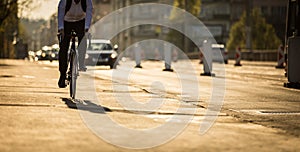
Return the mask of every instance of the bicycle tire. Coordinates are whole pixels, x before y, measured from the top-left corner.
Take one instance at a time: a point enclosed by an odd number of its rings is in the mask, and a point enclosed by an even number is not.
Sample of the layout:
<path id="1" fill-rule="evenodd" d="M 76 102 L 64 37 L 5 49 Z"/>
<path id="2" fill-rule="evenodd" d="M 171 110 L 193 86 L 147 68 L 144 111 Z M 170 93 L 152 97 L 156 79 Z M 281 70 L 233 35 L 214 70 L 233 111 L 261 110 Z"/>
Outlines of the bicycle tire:
<path id="1" fill-rule="evenodd" d="M 72 53 L 71 55 L 70 66 L 71 64 L 71 70 L 70 85 L 70 97 L 73 99 L 75 99 L 76 95 L 76 84 L 78 69 L 78 63 L 77 58 L 75 53 Z"/>

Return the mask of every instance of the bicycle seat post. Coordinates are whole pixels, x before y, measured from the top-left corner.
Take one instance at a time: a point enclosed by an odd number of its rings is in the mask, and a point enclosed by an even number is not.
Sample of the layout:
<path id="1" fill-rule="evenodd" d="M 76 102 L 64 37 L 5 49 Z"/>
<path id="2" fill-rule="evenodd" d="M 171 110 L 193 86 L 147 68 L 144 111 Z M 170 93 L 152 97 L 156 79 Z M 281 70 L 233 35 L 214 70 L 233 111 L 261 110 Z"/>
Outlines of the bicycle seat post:
<path id="1" fill-rule="evenodd" d="M 75 42 L 75 40 L 76 36 L 77 36 L 75 31 L 72 31 L 71 34 L 71 38 L 72 42 L 76 43 Z"/>

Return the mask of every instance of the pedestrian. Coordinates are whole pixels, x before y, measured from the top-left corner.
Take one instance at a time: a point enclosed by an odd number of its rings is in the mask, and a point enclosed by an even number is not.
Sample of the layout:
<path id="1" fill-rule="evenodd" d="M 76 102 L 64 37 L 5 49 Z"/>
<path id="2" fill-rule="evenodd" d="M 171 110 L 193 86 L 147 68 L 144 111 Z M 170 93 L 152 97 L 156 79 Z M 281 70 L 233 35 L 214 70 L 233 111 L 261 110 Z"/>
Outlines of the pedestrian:
<path id="1" fill-rule="evenodd" d="M 71 37 L 70 34 L 73 30 L 77 33 L 79 48 L 78 46 L 79 70 L 82 71 L 86 71 L 86 68 L 84 62 L 87 44 L 86 40 L 85 35 L 89 30 L 91 24 L 93 9 L 93 5 L 92 0 L 60 0 L 58 6 L 58 31 L 61 35 L 62 41 L 60 42 L 59 61 L 59 65 L 60 77 L 57 85 L 61 88 L 66 88 L 66 83 L 65 85 L 67 66 L 68 68 L 67 61 L 68 51 Z"/>

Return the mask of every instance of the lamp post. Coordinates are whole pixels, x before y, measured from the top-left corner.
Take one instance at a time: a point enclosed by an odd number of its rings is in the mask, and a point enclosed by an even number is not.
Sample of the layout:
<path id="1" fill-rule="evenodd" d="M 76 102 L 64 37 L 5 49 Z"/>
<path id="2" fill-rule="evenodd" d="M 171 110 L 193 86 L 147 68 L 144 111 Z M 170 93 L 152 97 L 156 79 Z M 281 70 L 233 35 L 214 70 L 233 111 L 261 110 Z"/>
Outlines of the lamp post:
<path id="1" fill-rule="evenodd" d="M 252 17 L 251 13 L 252 9 L 252 0 L 247 0 L 246 3 L 246 28 L 245 26 L 246 30 L 246 49 L 250 51 L 251 53 L 252 51 L 252 35 L 251 37 L 252 29 Z"/>
<path id="2" fill-rule="evenodd" d="M 183 45 L 184 51 L 188 52 L 187 38 L 186 37 L 184 33 L 183 36 Z M 187 11 L 188 7 L 187 2 L 188 4 L 188 0 L 184 0 L 184 10 Z M 186 19 L 184 15 L 183 23 L 184 21 L 183 26 L 183 30 L 185 33 L 186 27 L 186 23 L 185 19 Z"/>

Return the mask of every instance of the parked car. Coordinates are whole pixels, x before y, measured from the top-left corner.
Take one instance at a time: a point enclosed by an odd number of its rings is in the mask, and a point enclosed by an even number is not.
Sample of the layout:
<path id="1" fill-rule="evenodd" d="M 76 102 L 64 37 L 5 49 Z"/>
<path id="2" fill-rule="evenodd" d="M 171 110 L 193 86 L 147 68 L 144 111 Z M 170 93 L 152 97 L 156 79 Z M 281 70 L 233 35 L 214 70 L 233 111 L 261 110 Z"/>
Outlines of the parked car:
<path id="1" fill-rule="evenodd" d="M 49 46 L 45 46 L 43 47 L 42 48 L 42 49 L 36 52 L 36 60 L 49 60 L 50 58 L 51 47 Z"/>
<path id="2" fill-rule="evenodd" d="M 219 62 L 223 62 L 224 61 L 225 64 L 228 64 L 228 53 L 226 49 L 224 44 L 212 44 L 213 58 L 214 56 L 213 61 Z M 217 58 L 221 55 L 219 55 L 219 51 L 221 52 L 222 58 L 221 60 Z M 223 58 L 223 61 L 222 60 Z"/>
<path id="3" fill-rule="evenodd" d="M 52 44 L 51 51 L 48 53 L 50 54 L 49 57 L 50 62 L 52 62 L 54 60 L 58 60 L 59 52 L 59 45 L 58 44 L 54 44 L 53 46 Z"/>
<path id="4" fill-rule="evenodd" d="M 212 44 L 212 52 L 213 62 L 225 62 L 223 63 L 228 64 L 228 53 L 226 49 L 224 44 Z M 202 53 L 200 51 L 200 61 L 201 59 L 200 63 L 203 63 L 204 58 Z M 223 56 L 220 56 L 220 52 L 221 54 Z"/>
<path id="5" fill-rule="evenodd" d="M 116 51 L 117 51 L 118 48 L 113 48 L 111 43 L 110 40 L 96 39 L 90 39 L 92 40 L 88 40 L 88 46 L 86 54 L 85 61 L 86 65 L 106 65 L 110 66 L 111 69 L 116 68 L 116 63 L 118 55 Z"/>
<path id="6" fill-rule="evenodd" d="M 28 58 L 30 61 L 34 61 L 36 56 L 35 57 L 35 52 L 30 50 L 29 52 L 28 50 Z"/>

